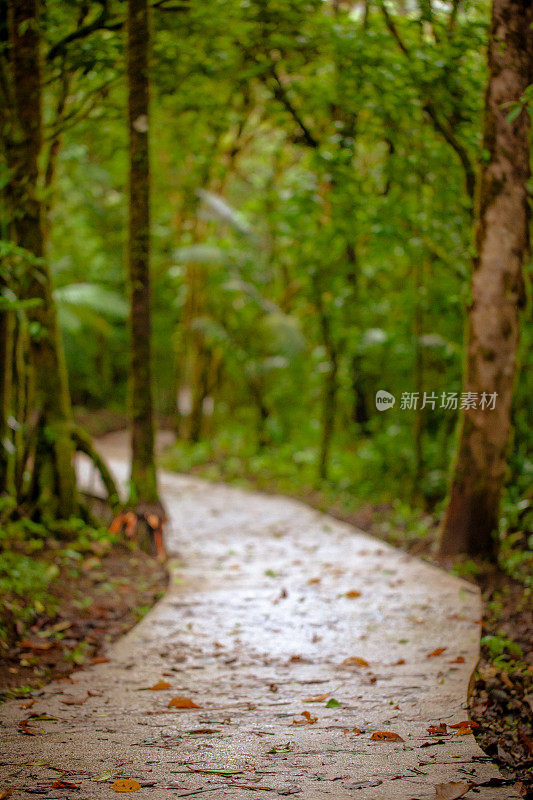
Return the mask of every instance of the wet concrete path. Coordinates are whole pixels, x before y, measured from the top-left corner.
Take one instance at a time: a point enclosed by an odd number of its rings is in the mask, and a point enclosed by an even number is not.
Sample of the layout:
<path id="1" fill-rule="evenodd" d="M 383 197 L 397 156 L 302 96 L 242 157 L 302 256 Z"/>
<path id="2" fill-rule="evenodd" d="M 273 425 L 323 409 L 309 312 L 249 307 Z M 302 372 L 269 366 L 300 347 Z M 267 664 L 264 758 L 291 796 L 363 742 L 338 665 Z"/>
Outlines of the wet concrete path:
<path id="1" fill-rule="evenodd" d="M 161 489 L 170 518 L 166 543 L 171 556 L 171 584 L 167 595 L 132 632 L 108 650 L 110 661 L 73 674 L 73 682 L 54 682 L 38 693 L 32 711 L 58 718 L 34 722 L 43 735 L 21 735 L 18 722 L 28 715 L 15 700 L 0 708 L 2 743 L 1 787 L 16 786 L 12 799 L 34 796 L 87 800 L 114 797 L 113 782 L 122 776 L 142 784 L 133 796 L 145 800 L 204 795 L 208 798 L 298 795 L 306 800 L 386 800 L 435 797 L 435 785 L 452 781 L 477 784 L 499 777 L 470 734 L 463 735 L 451 727 L 445 735 L 429 735 L 427 727 L 465 722 L 468 684 L 478 656 L 481 608 L 479 594 L 471 585 L 393 549 L 348 526 L 287 498 L 264 496 L 187 477 L 161 473 Z M 496 800 L 515 797 L 509 787 L 472 788 L 465 797 Z M 176 696 L 192 701 L 198 708 L 167 707 Z M 117 477 L 126 478 L 126 463 L 120 459 L 111 463 Z M 75 784 L 79 789 L 52 787 L 59 780 Z M 161 681 L 169 687 L 141 692 Z"/>

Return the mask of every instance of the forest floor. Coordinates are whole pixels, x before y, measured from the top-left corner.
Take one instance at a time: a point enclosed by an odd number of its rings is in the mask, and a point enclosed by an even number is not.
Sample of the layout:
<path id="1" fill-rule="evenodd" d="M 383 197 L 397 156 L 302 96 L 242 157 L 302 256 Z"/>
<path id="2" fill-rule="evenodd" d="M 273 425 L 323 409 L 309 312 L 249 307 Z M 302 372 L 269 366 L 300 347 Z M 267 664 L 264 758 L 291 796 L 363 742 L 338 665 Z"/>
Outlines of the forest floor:
<path id="1" fill-rule="evenodd" d="M 502 779 L 476 744 L 466 710 L 467 688 L 478 654 L 481 604 L 478 591 L 471 585 L 290 499 L 256 494 L 162 472 L 161 485 L 170 520 L 165 540 L 171 556 L 171 587 L 162 601 L 129 634 L 107 650 L 109 661 L 79 670 L 69 681 L 53 682 L 26 701 L 8 701 L 1 710 L 4 739 L 3 790 L 14 789 L 13 798 L 38 794 L 92 800 L 111 796 L 111 791 L 137 790 L 141 797 L 197 796 L 247 798 L 259 791 L 280 795 L 299 794 L 306 798 L 381 800 L 470 796 L 490 800 L 517 797 L 512 780 Z M 116 461 L 113 468 L 125 478 L 126 463 Z"/>

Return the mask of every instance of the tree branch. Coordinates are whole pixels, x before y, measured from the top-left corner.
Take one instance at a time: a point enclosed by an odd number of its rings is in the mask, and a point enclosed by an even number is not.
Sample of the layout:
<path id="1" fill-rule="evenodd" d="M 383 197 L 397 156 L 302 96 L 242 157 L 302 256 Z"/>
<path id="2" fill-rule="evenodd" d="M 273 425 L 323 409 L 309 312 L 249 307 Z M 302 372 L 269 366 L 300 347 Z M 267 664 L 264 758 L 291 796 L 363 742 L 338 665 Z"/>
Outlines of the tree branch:
<path id="1" fill-rule="evenodd" d="M 444 123 L 440 118 L 436 110 L 432 99 L 426 96 L 423 101 L 423 110 L 432 122 L 434 128 L 451 147 L 456 153 L 464 170 L 466 190 L 469 198 L 472 202 L 474 196 L 476 179 L 473 164 L 466 149 L 457 138 L 447 118 Z M 397 43 L 399 48 L 410 64 L 411 60 L 411 53 L 400 35 L 398 30 L 383 1 L 381 0 L 380 6 L 387 28 Z M 424 89 L 418 83 L 411 70 L 411 76 L 422 93 Z"/>
<path id="2" fill-rule="evenodd" d="M 303 120 L 288 96 L 287 92 L 280 79 L 273 64 L 270 66 L 270 73 L 274 79 L 274 83 L 272 90 L 274 97 L 282 104 L 292 117 L 300 129 L 307 145 L 312 148 L 317 149 L 320 143 L 311 132 Z"/>

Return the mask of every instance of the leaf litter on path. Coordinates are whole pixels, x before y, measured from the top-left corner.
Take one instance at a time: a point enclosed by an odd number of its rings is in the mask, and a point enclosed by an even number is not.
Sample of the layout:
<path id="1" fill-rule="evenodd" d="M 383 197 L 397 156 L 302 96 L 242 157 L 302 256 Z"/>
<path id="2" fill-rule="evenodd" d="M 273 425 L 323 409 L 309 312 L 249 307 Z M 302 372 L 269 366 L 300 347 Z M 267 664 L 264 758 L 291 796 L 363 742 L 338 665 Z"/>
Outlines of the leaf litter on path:
<path id="1" fill-rule="evenodd" d="M 475 785 L 473 782 L 455 782 L 444 783 L 435 785 L 436 800 L 458 800 L 468 793 Z"/>
<path id="2" fill-rule="evenodd" d="M 122 793 L 137 791 L 141 788 L 141 784 L 137 781 L 132 779 L 124 779 L 122 778 L 117 780 L 113 783 L 111 787 L 115 792 Z"/>
<path id="3" fill-rule="evenodd" d="M 191 698 L 178 696 L 171 700 L 168 704 L 167 708 L 190 709 L 198 709 L 202 707 L 193 702 Z"/>

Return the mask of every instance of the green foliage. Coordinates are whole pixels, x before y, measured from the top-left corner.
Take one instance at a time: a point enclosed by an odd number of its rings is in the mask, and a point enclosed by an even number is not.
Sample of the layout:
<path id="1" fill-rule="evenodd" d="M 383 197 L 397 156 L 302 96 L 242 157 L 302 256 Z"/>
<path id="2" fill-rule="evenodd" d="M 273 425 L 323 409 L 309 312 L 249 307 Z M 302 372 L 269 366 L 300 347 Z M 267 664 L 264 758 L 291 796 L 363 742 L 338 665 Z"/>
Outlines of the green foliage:
<path id="1" fill-rule="evenodd" d="M 0 618 L 0 647 L 7 642 L 9 632 L 16 626 L 19 636 L 41 614 L 52 616 L 57 612 L 57 602 L 50 590 L 55 581 L 64 579 L 65 574 L 76 575 L 85 556 L 94 553 L 95 543 L 98 550 L 107 548 L 117 540 L 104 528 L 92 528 L 79 519 L 57 520 L 44 524 L 34 522 L 26 517 L 15 521 L 8 522 L 0 528 L 0 593 L 3 599 L 3 609 Z"/>

